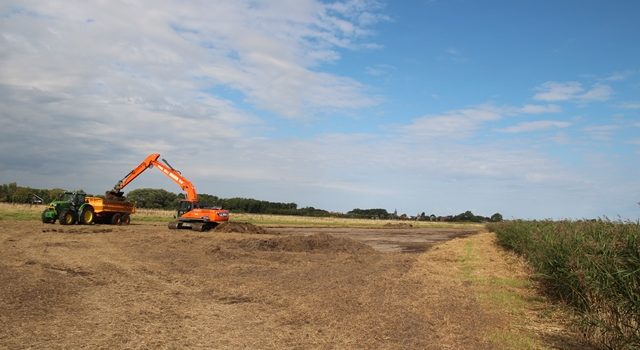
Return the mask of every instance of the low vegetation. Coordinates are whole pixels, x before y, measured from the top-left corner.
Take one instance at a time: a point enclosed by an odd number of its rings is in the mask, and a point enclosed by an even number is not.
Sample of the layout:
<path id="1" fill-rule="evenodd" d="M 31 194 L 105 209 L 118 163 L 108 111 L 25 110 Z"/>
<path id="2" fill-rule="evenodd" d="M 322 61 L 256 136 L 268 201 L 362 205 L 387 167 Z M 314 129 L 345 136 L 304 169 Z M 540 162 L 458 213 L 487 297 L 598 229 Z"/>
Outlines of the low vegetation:
<path id="1" fill-rule="evenodd" d="M 497 234 L 499 244 L 524 256 L 536 271 L 544 289 L 550 296 L 566 303 L 574 308 L 580 316 L 580 329 L 590 338 L 608 348 L 625 349 L 636 349 L 640 347 L 640 222 L 615 222 L 607 220 L 596 221 L 514 221 L 488 224 L 489 228 Z"/>

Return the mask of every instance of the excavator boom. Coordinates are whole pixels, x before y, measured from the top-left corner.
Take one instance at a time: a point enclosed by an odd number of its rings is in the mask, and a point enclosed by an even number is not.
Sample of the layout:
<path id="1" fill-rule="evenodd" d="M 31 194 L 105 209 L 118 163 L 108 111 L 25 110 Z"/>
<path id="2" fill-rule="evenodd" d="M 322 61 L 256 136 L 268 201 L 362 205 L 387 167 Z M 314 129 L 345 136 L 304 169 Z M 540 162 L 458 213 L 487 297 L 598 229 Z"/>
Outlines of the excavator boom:
<path id="1" fill-rule="evenodd" d="M 194 185 L 188 180 L 182 176 L 180 172 L 172 167 L 165 161 L 166 165 L 157 161 L 161 154 L 155 153 L 149 155 L 135 168 L 114 186 L 113 192 L 118 193 L 141 174 L 148 169 L 152 167 L 155 167 L 181 187 L 184 192 L 185 192 L 187 201 L 198 202 L 197 193 Z"/>

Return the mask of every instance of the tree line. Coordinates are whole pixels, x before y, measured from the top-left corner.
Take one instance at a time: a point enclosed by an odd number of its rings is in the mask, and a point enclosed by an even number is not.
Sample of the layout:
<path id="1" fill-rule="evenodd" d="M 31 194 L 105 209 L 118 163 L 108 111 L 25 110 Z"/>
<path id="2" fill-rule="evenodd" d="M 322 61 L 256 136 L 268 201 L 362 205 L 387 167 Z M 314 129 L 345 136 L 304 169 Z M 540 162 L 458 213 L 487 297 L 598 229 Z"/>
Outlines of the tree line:
<path id="1" fill-rule="evenodd" d="M 214 195 L 206 194 L 199 194 L 198 197 L 201 207 L 220 207 L 234 212 L 243 213 L 310 216 L 321 217 L 341 217 L 392 220 L 436 221 L 467 222 L 499 222 L 503 219 L 501 214 L 496 213 L 489 217 L 476 215 L 469 211 L 455 215 L 442 216 L 428 215 L 424 212 L 415 216 L 409 216 L 405 214 L 398 215 L 397 211 L 390 213 L 385 209 L 378 208 L 370 209 L 354 209 L 346 213 L 338 213 L 312 207 L 299 208 L 296 203 L 273 202 L 248 198 L 220 198 Z M 19 186 L 15 183 L 0 185 L 0 202 L 19 203 L 48 203 L 59 198 L 65 190 L 61 189 L 37 189 Z M 177 207 L 179 201 L 185 199 L 184 194 L 177 194 L 161 189 L 142 188 L 130 191 L 126 195 L 129 201 L 135 202 L 138 208 L 173 210 Z M 104 198 L 103 194 L 95 195 Z"/>
<path id="2" fill-rule="evenodd" d="M 334 214 L 328 211 L 311 207 L 298 208 L 297 203 L 289 203 L 273 202 L 248 198 L 220 198 L 216 196 L 208 194 L 198 194 L 198 199 L 201 207 L 220 207 L 234 212 L 264 214 L 285 215 L 316 216 L 330 216 Z M 162 189 L 157 189 L 143 188 L 130 191 L 127 195 L 128 200 L 135 202 L 138 207 L 142 208 L 163 209 L 172 210 L 176 208 L 179 201 L 185 199 L 184 194 L 175 194 Z"/>
<path id="3" fill-rule="evenodd" d="M 386 209 L 354 209 L 345 214 L 349 217 L 377 219 L 396 219 L 403 220 L 426 221 L 476 222 L 499 222 L 503 220 L 501 213 L 496 213 L 489 217 L 482 216 L 473 214 L 471 211 L 466 211 L 457 215 L 437 216 L 433 214 L 427 216 L 425 212 L 415 216 L 409 216 L 405 214 L 398 214 L 395 210 L 393 213 L 389 213 Z"/>
<path id="4" fill-rule="evenodd" d="M 48 203 L 60 197 L 61 194 L 65 192 L 65 190 L 57 188 L 53 189 L 34 189 L 34 188 L 18 186 L 14 181 L 13 183 L 5 184 L 0 185 L 0 202 L 34 204 Z"/>

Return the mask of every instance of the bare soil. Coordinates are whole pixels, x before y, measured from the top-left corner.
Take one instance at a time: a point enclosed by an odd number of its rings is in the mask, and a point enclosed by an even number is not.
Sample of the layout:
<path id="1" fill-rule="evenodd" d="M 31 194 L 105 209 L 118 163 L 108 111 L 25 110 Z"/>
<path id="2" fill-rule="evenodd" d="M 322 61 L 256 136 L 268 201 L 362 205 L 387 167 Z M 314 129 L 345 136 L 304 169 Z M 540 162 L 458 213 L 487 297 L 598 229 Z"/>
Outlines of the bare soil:
<path id="1" fill-rule="evenodd" d="M 264 231 L 247 226 L 234 232 L 231 228 L 202 233 L 185 230 L 168 230 L 165 223 L 134 224 L 127 226 L 60 226 L 28 221 L 0 221 L 0 348 L 188 348 L 325 349 L 348 348 L 386 349 L 490 349 L 496 347 L 487 333 L 508 322 L 488 310 L 473 295 L 473 286 L 458 281 L 459 243 L 477 236 L 471 232 L 435 230 L 431 233 L 413 228 L 365 229 L 326 229 L 270 228 Z M 459 236 L 470 236 L 446 243 L 424 253 L 408 254 L 400 251 L 422 251 L 437 242 Z M 421 249 L 404 249 L 415 244 Z"/>
<path id="2" fill-rule="evenodd" d="M 268 233 L 278 234 L 309 235 L 322 233 L 337 237 L 341 237 L 351 239 L 362 242 L 381 252 L 423 252 L 436 244 L 456 238 L 461 238 L 472 234 L 479 233 L 477 229 L 424 228 L 412 228 L 411 224 L 401 223 L 399 224 L 385 225 L 384 228 L 328 228 L 306 227 L 283 227 L 267 228 Z"/>
<path id="3" fill-rule="evenodd" d="M 233 232 L 238 233 L 262 234 L 268 233 L 264 228 L 248 223 L 236 222 L 225 222 L 215 227 L 215 232 L 225 232 L 229 233 Z"/>

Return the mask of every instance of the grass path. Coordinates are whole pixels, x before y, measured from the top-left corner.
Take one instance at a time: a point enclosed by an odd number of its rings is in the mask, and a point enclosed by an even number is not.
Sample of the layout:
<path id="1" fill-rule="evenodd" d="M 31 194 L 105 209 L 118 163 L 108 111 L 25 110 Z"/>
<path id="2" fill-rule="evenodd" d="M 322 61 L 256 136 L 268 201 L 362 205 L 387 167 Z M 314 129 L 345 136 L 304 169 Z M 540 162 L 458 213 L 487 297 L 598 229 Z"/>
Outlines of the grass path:
<path id="1" fill-rule="evenodd" d="M 432 288 L 425 289 L 422 294 L 423 303 L 429 305 L 422 308 L 437 325 L 437 338 L 442 347 L 450 349 L 463 348 L 471 341 L 470 337 L 492 349 L 590 349 L 570 328 L 566 320 L 571 317 L 568 313 L 540 296 L 530 278 L 531 273 L 522 259 L 499 248 L 496 244 L 495 233 L 484 233 L 450 241 L 436 247 L 419 257 L 410 273 Z"/>

